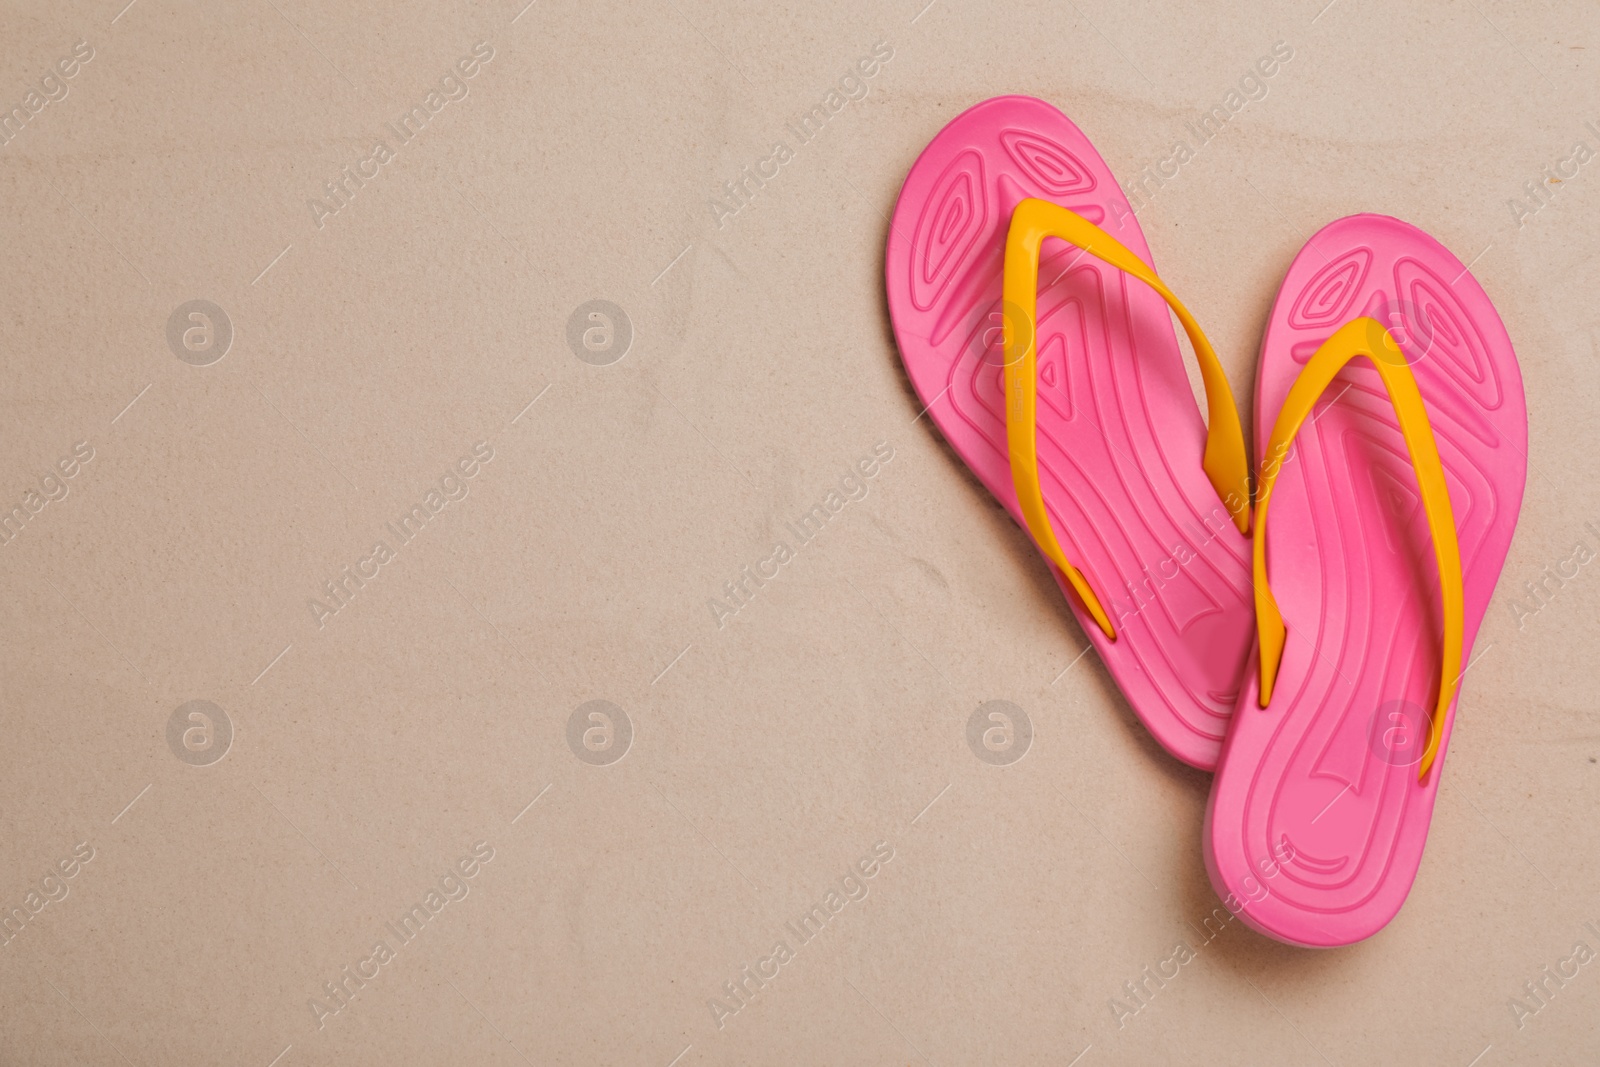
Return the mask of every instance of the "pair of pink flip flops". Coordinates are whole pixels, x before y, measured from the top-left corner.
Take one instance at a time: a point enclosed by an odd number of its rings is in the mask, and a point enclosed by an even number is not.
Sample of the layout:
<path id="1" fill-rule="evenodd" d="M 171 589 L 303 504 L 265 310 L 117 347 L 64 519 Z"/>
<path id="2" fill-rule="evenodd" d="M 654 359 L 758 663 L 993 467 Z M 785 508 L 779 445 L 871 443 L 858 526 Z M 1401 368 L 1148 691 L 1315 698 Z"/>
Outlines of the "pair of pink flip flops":
<path id="1" fill-rule="evenodd" d="M 1249 926 L 1286 943 L 1319 947 L 1348 944 L 1377 932 L 1399 911 L 1419 868 L 1469 653 L 1508 549 L 1524 489 L 1528 429 L 1520 373 L 1508 334 L 1482 288 L 1456 256 L 1412 225 L 1376 214 L 1340 218 L 1317 233 L 1290 265 L 1266 328 L 1256 377 L 1256 464 L 1249 463 L 1228 383 L 1197 324 L 1154 272 L 1148 247 L 1121 189 L 1082 131 L 1050 104 L 1012 95 L 977 104 L 944 127 L 912 167 L 894 211 L 886 250 L 886 292 L 901 355 L 918 395 L 952 447 L 1033 537 L 1097 651 L 1145 727 L 1180 761 L 1215 773 L 1204 833 L 1205 863 L 1216 891 Z M 1190 337 L 1207 388 L 1208 424 L 1194 404 L 1169 308 Z"/>

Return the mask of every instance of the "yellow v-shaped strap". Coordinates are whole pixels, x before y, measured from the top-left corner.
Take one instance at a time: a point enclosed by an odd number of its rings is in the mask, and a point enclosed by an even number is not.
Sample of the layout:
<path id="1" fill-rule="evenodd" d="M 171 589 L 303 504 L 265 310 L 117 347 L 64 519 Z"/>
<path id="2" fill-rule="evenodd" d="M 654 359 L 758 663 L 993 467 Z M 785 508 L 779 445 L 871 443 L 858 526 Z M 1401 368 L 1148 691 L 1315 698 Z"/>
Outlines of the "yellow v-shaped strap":
<path id="1" fill-rule="evenodd" d="M 1008 447 L 1014 485 L 1026 526 L 1043 552 L 1062 571 L 1106 636 L 1114 642 L 1116 633 L 1106 611 L 1081 573 L 1067 560 L 1055 536 L 1043 499 L 1038 469 L 1036 411 L 1036 308 L 1040 250 L 1045 237 L 1057 237 L 1148 284 L 1164 298 L 1183 326 L 1198 359 L 1208 407 L 1208 431 L 1202 466 L 1241 534 L 1249 534 L 1249 464 L 1231 391 L 1216 355 L 1193 316 L 1142 260 L 1101 228 L 1062 206 L 1033 198 L 1023 200 L 1012 214 L 1005 251 L 1002 314 L 1006 367 L 1004 377 Z"/>
<path id="2" fill-rule="evenodd" d="M 1443 645 L 1437 703 L 1417 777 L 1424 779 L 1436 756 L 1445 720 L 1459 680 L 1464 636 L 1464 593 L 1457 532 L 1445 475 L 1422 397 L 1402 350 L 1381 323 L 1363 316 L 1345 325 L 1319 347 L 1295 380 L 1277 418 L 1259 475 L 1253 550 L 1253 572 L 1260 659 L 1260 707 L 1269 706 L 1285 642 L 1286 628 L 1266 576 L 1265 547 L 1268 505 L 1278 473 L 1300 427 L 1337 373 L 1355 356 L 1364 356 L 1373 362 L 1385 386 L 1411 458 L 1434 547 L 1443 609 Z"/>

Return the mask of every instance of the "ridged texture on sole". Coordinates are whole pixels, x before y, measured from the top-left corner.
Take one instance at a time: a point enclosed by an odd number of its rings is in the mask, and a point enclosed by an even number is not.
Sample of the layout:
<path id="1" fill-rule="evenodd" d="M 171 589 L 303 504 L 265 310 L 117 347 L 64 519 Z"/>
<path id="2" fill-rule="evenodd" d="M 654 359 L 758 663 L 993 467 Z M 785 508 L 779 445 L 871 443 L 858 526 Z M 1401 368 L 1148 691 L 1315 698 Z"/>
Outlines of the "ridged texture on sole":
<path id="1" fill-rule="evenodd" d="M 1080 623 L 1139 718 L 1162 745 L 1187 764 L 1210 770 L 1216 762 L 1253 634 L 1248 541 L 1238 533 L 1201 468 L 1205 429 L 1192 394 L 1167 305 L 1155 291 L 1064 242 L 1050 239 L 1043 250 L 1038 290 L 1038 448 L 1044 497 L 1060 543 L 1112 616 L 1119 640 L 1109 642 L 1051 566 Z M 918 395 L 951 446 L 1020 524 L 1006 446 L 1000 317 L 1003 250 L 1012 209 L 1030 195 L 1057 203 L 1097 223 L 1150 264 L 1149 250 L 1117 182 L 1083 134 L 1058 109 L 1033 98 L 1014 96 L 985 101 L 957 117 L 934 139 L 912 168 L 896 205 L 886 251 L 886 292 L 901 355 Z"/>
<path id="2" fill-rule="evenodd" d="M 1436 696 L 1443 627 L 1431 537 L 1396 416 L 1372 364 L 1357 358 L 1339 374 L 1296 440 L 1274 490 L 1267 541 L 1269 579 L 1289 631 L 1271 708 L 1260 709 L 1253 656 L 1208 804 L 1205 852 L 1213 885 L 1248 924 L 1280 941 L 1318 947 L 1348 944 L 1375 933 L 1397 914 L 1417 874 L 1456 713 L 1449 710 L 1437 763 L 1420 784 L 1417 773 Z M 1401 344 L 1423 397 L 1444 467 L 1460 542 L 1465 595 L 1465 668 L 1509 546 L 1524 490 L 1528 428 L 1521 378 L 1511 341 L 1483 289 L 1454 255 L 1420 230 L 1388 216 L 1362 215 L 1338 220 L 1314 236 L 1288 271 L 1264 336 L 1257 388 L 1256 440 L 1266 441 L 1290 384 L 1325 338 L 1362 314 L 1382 322 Z"/>

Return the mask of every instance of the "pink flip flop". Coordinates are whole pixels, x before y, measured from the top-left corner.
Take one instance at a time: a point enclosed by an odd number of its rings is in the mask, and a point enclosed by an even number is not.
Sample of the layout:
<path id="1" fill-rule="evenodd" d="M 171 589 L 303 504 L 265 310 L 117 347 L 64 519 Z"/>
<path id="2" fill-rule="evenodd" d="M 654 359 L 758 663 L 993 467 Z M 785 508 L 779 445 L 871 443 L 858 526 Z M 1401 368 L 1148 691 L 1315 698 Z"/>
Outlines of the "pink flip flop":
<path id="1" fill-rule="evenodd" d="M 1248 925 L 1280 941 L 1314 948 L 1348 944 L 1376 933 L 1399 912 L 1418 871 L 1472 644 L 1507 553 L 1524 490 L 1528 426 L 1519 367 L 1508 335 L 1481 286 L 1454 255 L 1421 231 L 1394 218 L 1363 214 L 1336 221 L 1316 234 L 1291 265 L 1265 332 L 1257 383 L 1257 441 L 1265 443 L 1254 529 L 1259 650 L 1245 679 L 1208 805 L 1204 858 L 1215 890 Z"/>
<path id="2" fill-rule="evenodd" d="M 1075 614 L 1140 720 L 1172 755 L 1203 770 L 1214 766 L 1236 699 L 1253 627 L 1249 568 L 1247 458 L 1227 381 L 1198 325 L 1148 266 L 1151 256 L 1125 197 L 1104 162 L 1079 129 L 1053 106 L 1031 97 L 1009 96 L 986 101 L 959 115 L 938 134 L 912 167 L 895 208 L 886 249 L 886 294 L 900 352 L 917 394 L 948 442 L 1037 543 Z M 1192 340 L 1207 390 L 1209 431 L 1195 405 L 1169 314 L 1169 304 Z"/>

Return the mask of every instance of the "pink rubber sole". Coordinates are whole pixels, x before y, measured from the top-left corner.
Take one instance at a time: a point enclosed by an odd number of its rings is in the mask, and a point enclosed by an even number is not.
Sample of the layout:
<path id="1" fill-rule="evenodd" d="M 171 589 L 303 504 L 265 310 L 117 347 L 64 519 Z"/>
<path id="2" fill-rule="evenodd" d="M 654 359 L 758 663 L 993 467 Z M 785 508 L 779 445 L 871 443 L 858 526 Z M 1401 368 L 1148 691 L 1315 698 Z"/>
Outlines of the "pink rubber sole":
<path id="1" fill-rule="evenodd" d="M 1258 708 L 1258 673 L 1252 656 L 1208 804 L 1204 854 L 1213 886 L 1251 927 L 1281 941 L 1315 948 L 1349 944 L 1377 932 L 1399 912 L 1418 871 L 1456 714 L 1451 706 L 1437 762 L 1421 784 L 1417 773 L 1435 700 L 1443 625 L 1431 538 L 1397 420 L 1374 368 L 1359 358 L 1341 372 L 1299 435 L 1274 492 L 1268 537 L 1268 575 L 1289 632 L 1271 708 Z M 1508 334 L 1480 285 L 1454 255 L 1425 233 L 1392 217 L 1361 215 L 1335 221 L 1313 237 L 1287 274 L 1265 332 L 1257 384 L 1256 441 L 1267 441 L 1288 387 L 1323 340 L 1351 319 L 1365 314 L 1386 325 L 1402 346 L 1417 380 L 1441 454 L 1459 534 L 1465 593 L 1465 667 L 1510 543 L 1525 483 L 1528 424 L 1519 369 Z"/>
<path id="2" fill-rule="evenodd" d="M 1156 292 L 1064 242 L 1050 238 L 1043 249 L 1038 286 L 1038 447 L 1044 496 L 1058 540 L 1111 614 L 1119 640 L 1107 641 L 1052 564 L 1050 568 L 1080 623 L 1139 718 L 1159 742 L 1181 761 L 1206 770 L 1215 766 L 1253 634 L 1248 541 L 1237 532 L 1200 467 L 1205 429 L 1189 385 L 1168 308 Z M 902 359 L 928 414 L 969 467 L 1021 525 L 1009 465 L 1004 418 L 1000 318 L 1003 250 L 1012 210 L 1027 196 L 1053 201 L 1101 225 L 1149 264 L 1150 253 L 1117 182 L 1087 139 L 1060 111 L 1038 99 L 1011 95 L 986 101 L 961 114 L 938 134 L 912 167 L 896 205 L 886 249 L 887 298 Z"/>

